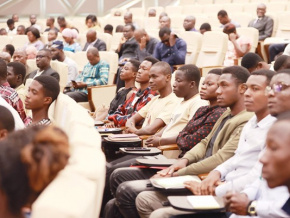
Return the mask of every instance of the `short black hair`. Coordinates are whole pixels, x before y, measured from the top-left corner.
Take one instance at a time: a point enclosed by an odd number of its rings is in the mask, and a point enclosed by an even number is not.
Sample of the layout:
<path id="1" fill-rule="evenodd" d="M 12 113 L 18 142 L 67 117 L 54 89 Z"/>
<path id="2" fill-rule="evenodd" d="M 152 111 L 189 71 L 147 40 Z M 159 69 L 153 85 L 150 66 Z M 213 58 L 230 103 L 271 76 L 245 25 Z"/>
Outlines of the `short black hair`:
<path id="1" fill-rule="evenodd" d="M 240 66 L 229 66 L 231 67 L 226 67 L 222 69 L 222 74 L 230 74 L 237 80 L 237 84 L 241 84 L 246 83 L 247 80 L 250 75 L 249 71 L 245 68 Z"/>
<path id="2" fill-rule="evenodd" d="M 111 24 L 107 24 L 104 28 L 104 30 L 106 30 L 112 32 L 113 30 L 113 26 Z"/>
<path id="3" fill-rule="evenodd" d="M 244 68 L 249 69 L 257 67 L 258 63 L 263 61 L 263 60 L 258 54 L 251 52 L 250 52 L 246 54 L 242 57 L 241 64 L 241 66 L 246 67 Z"/>
<path id="4" fill-rule="evenodd" d="M 211 25 L 208 23 L 204 23 L 200 26 L 200 30 L 203 29 L 205 29 L 207 31 L 211 31 Z"/>
<path id="5" fill-rule="evenodd" d="M 145 61 L 151 62 L 152 64 L 153 65 L 158 62 L 159 62 L 159 60 L 151 56 L 147 56 L 144 60 Z"/>
<path id="6" fill-rule="evenodd" d="M 7 22 L 8 27 L 9 25 L 14 24 L 14 20 L 12 19 L 8 19 Z"/>
<path id="7" fill-rule="evenodd" d="M 14 53 L 15 49 L 13 45 L 11 44 L 7 44 L 5 47 L 6 50 L 11 56 L 12 57 Z"/>
<path id="8" fill-rule="evenodd" d="M 274 70 L 277 71 L 281 70 L 282 69 L 286 69 L 284 68 L 289 69 L 290 67 L 290 56 L 286 55 L 281 55 L 281 56 L 277 58 L 274 64 Z"/>
<path id="9" fill-rule="evenodd" d="M 50 17 L 47 19 L 52 20 L 53 24 L 55 22 L 55 18 L 54 17 Z"/>
<path id="10" fill-rule="evenodd" d="M 5 79 L 7 78 L 7 65 L 5 61 L 1 59 L 0 60 L 0 78 Z"/>
<path id="11" fill-rule="evenodd" d="M 54 77 L 50 76 L 39 76 L 33 79 L 38 82 L 42 85 L 44 90 L 44 94 L 46 97 L 50 97 L 52 98 L 52 102 L 57 98 L 60 92 L 60 87 L 59 83 Z"/>
<path id="12" fill-rule="evenodd" d="M 267 84 L 270 84 L 270 82 L 272 78 L 275 74 L 275 72 L 271 70 L 263 69 L 261 69 L 259 70 L 254 71 L 250 74 L 253 75 L 261 75 L 266 77 L 267 79 Z"/>
<path id="13" fill-rule="evenodd" d="M 275 75 L 283 73 L 285 74 L 288 74 L 290 77 L 290 69 L 283 69 L 281 70 L 275 73 L 277 74 Z"/>
<path id="14" fill-rule="evenodd" d="M 186 79 L 186 80 L 191 81 L 195 81 L 196 86 L 198 89 L 199 85 L 201 76 L 200 75 L 200 71 L 198 67 L 192 64 L 188 64 L 184 65 L 178 68 L 178 71 L 180 71 L 184 72 Z"/>
<path id="15" fill-rule="evenodd" d="M 131 30 L 134 31 L 135 31 L 135 26 L 132 24 L 126 24 L 125 27 L 128 26 L 130 26 Z"/>
<path id="16" fill-rule="evenodd" d="M 86 23 L 90 18 L 91 21 L 96 22 L 97 22 L 97 17 L 95 15 L 91 14 L 89 14 L 86 18 Z"/>
<path id="17" fill-rule="evenodd" d="M 129 59 L 131 60 L 127 61 L 131 63 L 133 67 L 133 71 L 136 72 L 138 71 L 140 65 L 140 61 L 136 59 Z"/>
<path id="18" fill-rule="evenodd" d="M 208 74 L 210 74 L 221 75 L 222 73 L 222 69 L 220 68 L 215 68 L 217 69 L 213 69 L 208 72 Z"/>
<path id="19" fill-rule="evenodd" d="M 166 62 L 162 61 L 160 61 L 156 63 L 151 67 L 158 67 L 162 68 L 162 71 L 164 75 L 169 75 L 167 74 L 171 75 L 172 73 L 172 71 L 170 65 Z"/>
<path id="20" fill-rule="evenodd" d="M 118 25 L 116 28 L 115 32 L 123 32 L 123 30 L 124 26 L 122 25 Z"/>
<path id="21" fill-rule="evenodd" d="M 28 27 L 30 28 L 27 28 L 26 34 L 29 32 L 31 32 L 37 39 L 40 38 L 40 33 L 38 29 L 33 27 Z"/>
<path id="22" fill-rule="evenodd" d="M 26 73 L 26 69 L 25 65 L 19 62 L 11 62 L 6 65 L 12 67 L 15 75 L 22 75 L 22 79 L 24 80 Z"/>
<path id="23" fill-rule="evenodd" d="M 217 15 L 218 16 L 224 17 L 229 15 L 227 13 L 225 10 L 220 10 Z"/>
<path id="24" fill-rule="evenodd" d="M 170 28 L 166 27 L 164 27 L 160 29 L 159 32 L 159 36 L 160 38 L 164 36 L 166 34 L 170 35 L 171 31 Z"/>
<path id="25" fill-rule="evenodd" d="M 12 132 L 15 128 L 15 123 L 14 118 L 11 112 L 5 107 L 0 105 L 0 112 L 1 110 L 0 117 L 0 129 L 5 129 L 9 132 Z"/>
<path id="26" fill-rule="evenodd" d="M 41 49 L 37 52 L 44 51 L 47 53 L 48 53 L 49 58 L 51 58 L 51 50 L 49 49 L 48 49 L 45 48 Z"/>
<path id="27" fill-rule="evenodd" d="M 63 16 L 59 16 L 58 15 L 57 20 L 60 20 L 65 21 L 65 17 Z"/>

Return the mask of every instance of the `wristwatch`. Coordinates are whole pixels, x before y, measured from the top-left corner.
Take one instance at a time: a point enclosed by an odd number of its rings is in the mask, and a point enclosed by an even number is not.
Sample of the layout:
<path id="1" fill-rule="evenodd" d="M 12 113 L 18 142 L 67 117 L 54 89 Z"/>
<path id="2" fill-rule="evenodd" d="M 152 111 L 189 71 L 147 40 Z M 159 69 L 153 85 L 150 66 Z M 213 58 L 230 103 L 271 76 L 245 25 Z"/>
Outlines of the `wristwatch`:
<path id="1" fill-rule="evenodd" d="M 257 216 L 256 208 L 257 202 L 255 201 L 250 201 L 247 209 L 247 212 L 249 216 Z"/>

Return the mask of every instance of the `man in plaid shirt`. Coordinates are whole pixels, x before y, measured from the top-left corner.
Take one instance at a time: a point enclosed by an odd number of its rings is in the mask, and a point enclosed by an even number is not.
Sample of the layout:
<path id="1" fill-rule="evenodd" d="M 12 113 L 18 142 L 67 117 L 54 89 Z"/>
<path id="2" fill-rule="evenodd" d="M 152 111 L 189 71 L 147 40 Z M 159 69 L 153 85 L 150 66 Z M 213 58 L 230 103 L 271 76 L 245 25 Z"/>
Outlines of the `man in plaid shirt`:
<path id="1" fill-rule="evenodd" d="M 114 122 L 111 125 L 114 123 L 115 126 L 125 126 L 127 120 L 131 117 L 136 113 L 152 99 L 152 97 L 158 94 L 156 92 L 151 90 L 149 86 L 149 72 L 153 64 L 154 64 L 159 61 L 158 60 L 152 57 L 148 57 L 144 59 L 144 60 L 140 65 L 138 72 L 136 76 L 136 82 L 140 83 L 140 89 L 131 96 L 125 103 L 120 105 L 117 109 L 114 114 L 110 115 L 107 119 Z M 142 122 L 141 124 L 138 125 L 142 125 Z"/>
<path id="2" fill-rule="evenodd" d="M 24 110 L 23 103 L 20 99 L 19 95 L 17 93 L 14 89 L 10 87 L 9 83 L 7 81 L 7 66 L 5 62 L 1 59 L 0 60 L 0 94 L 2 97 L 4 99 L 18 112 L 23 122 L 26 117 L 26 114 Z"/>
<path id="3" fill-rule="evenodd" d="M 85 64 L 83 71 L 77 76 L 76 81 L 72 81 L 72 85 L 74 89 L 70 92 L 65 93 L 68 95 L 72 98 L 77 102 L 84 102 L 88 101 L 88 96 L 87 87 L 91 86 L 106 85 L 108 82 L 109 69 L 109 65 L 107 62 L 100 60 L 99 52 L 97 48 L 93 47 L 87 51 L 87 58 L 89 62 L 86 66 Z"/>

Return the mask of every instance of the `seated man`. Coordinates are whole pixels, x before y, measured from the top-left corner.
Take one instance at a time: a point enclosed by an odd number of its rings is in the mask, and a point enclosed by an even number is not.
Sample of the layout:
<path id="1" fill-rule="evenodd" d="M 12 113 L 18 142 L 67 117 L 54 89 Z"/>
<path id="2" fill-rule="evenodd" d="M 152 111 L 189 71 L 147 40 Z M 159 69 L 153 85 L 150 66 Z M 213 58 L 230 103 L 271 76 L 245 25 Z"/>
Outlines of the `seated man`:
<path id="1" fill-rule="evenodd" d="M 203 23 L 200 27 L 199 32 L 202 34 L 204 34 L 204 32 L 211 31 L 211 25 L 208 23 Z"/>
<path id="2" fill-rule="evenodd" d="M 22 102 L 24 102 L 25 98 L 25 88 L 23 82 L 26 74 L 26 70 L 24 65 L 22 63 L 18 62 L 10 62 L 7 66 L 7 80 L 10 85 L 11 88 L 15 89 L 15 90 L 18 94 Z"/>
<path id="3" fill-rule="evenodd" d="M 185 31 L 192 31 L 197 32 L 197 30 L 195 28 L 195 24 L 196 20 L 194 16 L 188 16 L 184 19 L 183 26 Z"/>
<path id="4" fill-rule="evenodd" d="M 237 29 L 237 27 L 241 27 L 240 24 L 235 21 L 234 21 L 228 17 L 228 15 L 226 11 L 224 10 L 220 10 L 217 15 L 219 22 L 220 20 L 221 26 L 219 27 L 224 28 L 225 26 L 225 25 L 230 23 L 234 25 Z"/>
<path id="5" fill-rule="evenodd" d="M 25 35 L 25 26 L 23 25 L 19 25 L 17 28 L 17 35 Z"/>
<path id="6" fill-rule="evenodd" d="M 56 30 L 54 31 L 59 32 L 59 29 L 55 27 L 54 23 L 55 21 L 54 17 L 50 17 L 48 18 L 47 18 L 46 22 L 46 26 L 49 27 L 45 29 L 44 32 L 49 32 L 51 30 Z"/>
<path id="7" fill-rule="evenodd" d="M 113 26 L 111 24 L 107 24 L 104 28 L 104 33 L 109 33 L 107 34 L 113 35 Z"/>
<path id="8" fill-rule="evenodd" d="M 223 65 L 226 66 L 233 66 L 235 63 L 235 59 L 237 59 L 244 56 L 250 50 L 251 46 L 251 42 L 249 38 L 245 36 L 240 36 L 237 34 L 235 26 L 233 24 L 229 23 L 224 26 L 223 32 L 227 34 L 228 34 L 229 39 L 228 43 L 228 47 Z"/>
<path id="9" fill-rule="evenodd" d="M 268 16 L 265 15 L 266 11 L 266 6 L 264 3 L 260 3 L 257 7 L 257 18 L 252 20 L 248 25 L 248 27 L 253 27 L 259 30 L 259 40 L 263 40 L 268 37 L 271 37 L 273 30 L 273 19 Z"/>
<path id="10" fill-rule="evenodd" d="M 159 22 L 160 24 L 160 29 L 164 28 L 165 27 L 169 28 L 170 30 L 171 28 L 171 21 L 170 17 L 167 16 L 167 14 L 163 16 L 161 16 L 163 14 L 160 14 L 161 18 L 160 16 Z"/>
<path id="11" fill-rule="evenodd" d="M 52 56 L 52 60 L 57 60 L 60 62 L 62 62 L 68 65 L 68 79 L 67 83 L 68 87 L 70 85 L 72 80 L 76 80 L 76 79 L 78 75 L 78 67 L 74 60 L 73 60 L 69 57 L 66 56 L 63 50 L 63 42 L 61 41 L 54 41 L 52 44 L 52 46 L 50 48 Z"/>
<path id="12" fill-rule="evenodd" d="M 87 41 L 83 49 L 83 51 L 87 51 L 89 48 L 94 47 L 98 49 L 100 51 L 105 51 L 107 50 L 106 43 L 102 40 L 98 38 L 97 37 L 97 32 L 94 30 L 90 29 L 90 31 L 89 29 L 86 35 Z"/>
<path id="13" fill-rule="evenodd" d="M 160 29 L 159 34 L 159 35 L 161 42 L 157 43 L 157 44 L 154 51 L 153 56 L 154 57 L 161 61 L 167 62 L 171 67 L 174 65 L 184 64 L 185 62 L 185 58 L 187 50 L 187 46 L 185 41 L 181 39 L 167 27 L 165 27 Z"/>
<path id="14" fill-rule="evenodd" d="M 99 52 L 97 48 L 93 47 L 94 48 L 90 48 L 87 52 L 87 58 L 89 62 L 86 66 L 85 64 L 83 71 L 77 76 L 76 81 L 72 81 L 73 90 L 69 92 L 65 93 L 68 95 L 72 98 L 77 102 L 84 102 L 88 101 L 88 94 L 87 87 L 92 86 L 102 85 L 106 85 L 108 83 L 109 69 L 109 65 L 106 61 L 100 60 Z"/>
<path id="15" fill-rule="evenodd" d="M 169 66 L 166 62 L 158 62 L 151 67 L 149 74 L 150 79 L 149 84 L 153 91 L 158 91 L 159 95 L 155 97 L 144 107 L 133 116 L 126 122 L 127 131 L 139 135 L 151 135 L 156 133 L 160 129 L 169 123 L 173 108 L 178 100 L 175 95 L 172 91 L 171 84 L 171 70 Z M 142 127 L 143 128 L 137 129 L 139 123 L 144 120 Z"/>
<path id="16" fill-rule="evenodd" d="M 243 94 L 246 90 L 245 83 L 249 75 L 248 71 L 241 67 L 237 66 L 224 68 L 218 82 L 219 88 L 216 90 L 218 97 L 217 96 L 219 106 L 224 107 L 229 107 L 217 121 L 209 135 L 184 155 L 184 157 L 168 168 L 158 173 L 155 177 L 162 177 L 188 175 L 195 175 L 208 172 L 232 156 L 237 146 L 241 130 L 245 124 L 253 114 L 245 111 Z M 114 170 L 111 176 L 111 190 L 116 198 L 116 203 L 122 215 L 126 217 L 137 217 L 138 215 L 135 206 L 135 199 L 138 193 L 145 190 L 148 180 L 137 180 L 140 179 L 148 179 L 155 174 L 158 170 L 152 169 L 124 168 Z M 163 206 L 158 203 L 159 207 Z"/>
<path id="17" fill-rule="evenodd" d="M 119 60 L 121 61 L 125 58 L 137 58 L 137 52 L 138 44 L 134 37 L 134 35 L 135 27 L 131 24 L 126 24 L 123 29 L 123 36 L 120 41 L 119 45 L 116 51 L 117 52 L 119 56 Z"/>
<path id="18" fill-rule="evenodd" d="M 28 89 L 25 101 L 25 108 L 31 110 L 32 112 L 32 119 L 30 118 L 26 119 L 25 124 L 26 126 L 35 125 L 50 125 L 51 121 L 48 116 L 48 111 L 49 107 L 53 101 L 57 99 L 58 96 L 60 91 L 60 87 L 58 82 L 55 78 L 48 76 L 37 76 L 32 82 L 28 88 Z"/>
<path id="19" fill-rule="evenodd" d="M 269 70 L 271 66 L 272 65 L 267 64 L 258 54 L 252 52 L 248 52 L 248 53 L 244 55 L 241 61 L 241 66 L 245 67 L 251 73 L 256 70 L 263 69 Z"/>
<path id="20" fill-rule="evenodd" d="M 139 46 L 137 50 L 137 57 L 139 61 L 142 61 L 146 58 L 144 57 L 150 56 L 153 54 L 155 47 L 158 42 L 158 40 L 152 37 L 150 37 L 144 29 L 137 29 L 136 31 L 135 29 L 134 36 L 135 40 L 139 43 Z"/>
<path id="21" fill-rule="evenodd" d="M 54 29 L 50 29 L 52 30 L 49 30 L 47 37 L 48 41 L 48 43 L 44 45 L 44 48 L 49 49 L 50 49 L 51 46 L 54 41 L 57 40 L 58 33 L 59 32 Z"/>
<path id="22" fill-rule="evenodd" d="M 140 89 L 131 96 L 124 104 L 120 105 L 114 113 L 108 117 L 108 120 L 112 121 L 114 125 L 119 127 L 121 126 L 125 126 L 127 120 L 131 117 L 136 113 L 150 101 L 157 93 L 150 88 L 149 83 L 149 72 L 151 68 L 154 64 L 158 62 L 158 60 L 152 57 L 146 57 L 142 63 L 140 65 L 135 81 L 139 83 L 140 85 Z"/>
<path id="23" fill-rule="evenodd" d="M 14 131 L 15 127 L 15 123 L 14 118 L 11 112 L 5 107 L 0 105 L 0 112 L 1 110 L 0 117 L 0 141 L 4 139 L 10 132 Z"/>
<path id="24" fill-rule="evenodd" d="M 50 64 L 51 58 L 51 51 L 47 49 L 43 49 L 39 51 L 38 52 L 36 56 L 36 64 L 39 69 L 32 72 L 26 76 L 25 82 L 25 84 L 27 79 L 34 79 L 38 76 L 42 75 L 51 76 L 58 80 L 59 82 L 60 78 L 58 72 L 51 68 Z"/>
<path id="25" fill-rule="evenodd" d="M 274 69 L 275 71 L 279 71 L 285 69 L 290 69 L 290 56 L 286 55 L 282 55 L 278 58 L 277 59 L 274 64 Z"/>
<path id="26" fill-rule="evenodd" d="M 18 113 L 23 121 L 25 120 L 26 116 L 26 114 L 24 110 L 23 103 L 20 98 L 16 91 L 12 88 L 10 86 L 7 80 L 7 67 L 6 63 L 2 60 L 0 58 L 0 96 L 8 102 Z"/>
<path id="27" fill-rule="evenodd" d="M 16 32 L 15 23 L 13 19 L 8 19 L 6 23 L 7 23 L 7 28 L 6 29 L 7 33 L 13 33 L 11 34 L 16 35 Z"/>

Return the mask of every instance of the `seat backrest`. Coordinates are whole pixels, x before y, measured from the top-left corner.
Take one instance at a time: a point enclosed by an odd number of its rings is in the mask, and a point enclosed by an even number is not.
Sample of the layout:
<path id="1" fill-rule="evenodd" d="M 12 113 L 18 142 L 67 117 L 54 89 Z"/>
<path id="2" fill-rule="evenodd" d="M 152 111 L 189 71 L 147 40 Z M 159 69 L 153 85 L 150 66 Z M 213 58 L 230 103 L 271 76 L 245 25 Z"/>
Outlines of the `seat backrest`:
<path id="1" fill-rule="evenodd" d="M 203 14 L 199 14 L 197 12 L 194 16 L 196 17 L 196 20 L 195 27 L 198 31 L 200 27 L 203 23 L 208 23 L 209 21 L 209 19 L 208 15 Z"/>
<path id="2" fill-rule="evenodd" d="M 12 44 L 14 45 L 15 49 L 19 48 L 23 48 L 24 46 L 28 41 L 28 39 L 26 35 L 14 35 L 12 39 Z"/>
<path id="3" fill-rule="evenodd" d="M 60 62 L 56 60 L 52 61 L 51 62 L 51 67 L 56 71 L 59 73 L 60 79 L 59 83 L 60 85 L 60 90 L 64 90 L 64 89 L 68 83 L 69 82 L 68 79 L 68 65 L 62 62 Z"/>
<path id="4" fill-rule="evenodd" d="M 113 84 L 114 78 L 118 68 L 118 54 L 114 52 L 110 51 L 101 51 L 99 52 L 100 56 L 100 59 L 105 61 L 109 64 L 110 68 L 109 73 L 108 85 L 109 85 Z"/>
<path id="5" fill-rule="evenodd" d="M 250 52 L 255 52 L 256 49 L 258 45 L 259 37 L 259 32 L 256 28 L 250 27 L 241 27 L 236 29 L 238 34 L 241 36 L 245 36 L 249 38 L 250 40 L 251 38 L 251 47 Z"/>
<path id="6" fill-rule="evenodd" d="M 244 5 L 240 3 L 231 3 L 229 4 L 223 4 L 223 9 L 227 11 L 228 15 L 230 18 L 231 19 L 235 21 L 237 20 L 232 18 L 234 17 L 233 16 L 237 13 L 243 13 L 244 11 Z M 247 24 L 248 26 L 248 23 Z"/>
<path id="7" fill-rule="evenodd" d="M 79 71 L 82 71 L 84 67 L 88 62 L 87 58 L 86 51 L 78 51 L 80 52 L 76 52 L 72 58 L 77 64 L 78 66 Z"/>
<path id="8" fill-rule="evenodd" d="M 80 44 L 82 49 L 83 49 L 87 41 L 86 37 L 86 33 L 82 33 L 78 34 L 78 37 L 76 41 Z"/>
<path id="9" fill-rule="evenodd" d="M 112 35 L 111 35 L 107 33 L 98 32 L 97 35 L 97 37 L 105 42 L 106 44 L 107 51 L 110 51 L 112 38 Z"/>
<path id="10" fill-rule="evenodd" d="M 286 11 L 287 7 L 287 2 L 276 1 L 272 1 L 272 2 L 267 3 L 267 13 L 282 13 Z"/>
<path id="11" fill-rule="evenodd" d="M 92 88 L 88 89 L 88 95 L 91 96 L 91 99 L 95 107 L 96 109 L 104 104 L 106 106 L 110 106 L 111 101 L 112 101 L 116 94 L 116 85 L 101 85 L 103 86 L 90 87 Z"/>
<path id="12" fill-rule="evenodd" d="M 159 17 L 155 16 L 157 17 L 145 17 L 144 22 L 144 30 L 145 28 L 147 32 L 148 29 L 158 29 L 160 24 L 159 21 Z"/>
<path id="13" fill-rule="evenodd" d="M 230 4 L 232 0 L 215 0 L 215 4 Z"/>
<path id="14" fill-rule="evenodd" d="M 201 4 L 213 4 L 213 0 L 196 0 L 196 3 Z"/>
<path id="15" fill-rule="evenodd" d="M 205 7 L 203 9 L 204 13 L 210 14 L 214 14 L 217 20 L 217 13 L 221 10 L 223 9 L 223 5 L 221 4 L 206 4 L 202 5 Z"/>
<path id="16" fill-rule="evenodd" d="M 276 37 L 283 37 L 289 39 L 290 37 L 290 24 L 289 20 L 290 14 L 289 12 L 281 14 L 280 14 L 278 18 L 278 25 L 277 30 Z"/>
<path id="17" fill-rule="evenodd" d="M 186 64 L 195 64 L 197 60 L 198 55 L 201 48 L 202 36 L 203 35 L 198 32 L 188 31 L 184 31 L 179 34 L 182 39 L 186 41 L 187 45 L 187 52 L 189 55 L 190 56 L 186 58 Z"/>
<path id="18" fill-rule="evenodd" d="M 222 65 L 224 60 L 228 45 L 228 35 L 222 32 L 218 31 L 206 31 L 203 36 L 201 49 L 196 64 L 199 68 L 207 66 L 217 66 Z"/>
<path id="19" fill-rule="evenodd" d="M 149 7 L 146 12 L 145 16 L 148 16 L 148 13 L 150 9 L 155 9 L 156 11 L 156 17 L 159 17 L 160 13 L 164 12 L 165 8 L 164 10 L 164 7 L 160 6 L 155 6 L 157 7 Z"/>
<path id="20" fill-rule="evenodd" d="M 188 15 L 194 15 L 196 19 L 197 22 L 199 18 L 200 17 L 195 14 L 199 14 L 201 15 L 203 11 L 204 5 L 195 5 L 191 4 L 193 5 L 184 5 L 182 11 L 183 14 L 187 16 Z"/>
<path id="21" fill-rule="evenodd" d="M 38 68 L 36 64 L 36 59 L 27 59 L 27 63 L 26 61 L 27 65 L 27 74 L 25 75 L 27 75 L 33 71 L 38 69 Z"/>
<path id="22" fill-rule="evenodd" d="M 179 3 L 179 5 L 184 6 L 193 5 L 195 2 L 195 0 L 180 0 Z"/>
<path id="23" fill-rule="evenodd" d="M 123 37 L 123 33 L 119 32 L 118 33 L 114 32 L 113 35 L 111 42 L 111 51 L 115 51 L 117 49 L 121 39 Z"/>
<path id="24" fill-rule="evenodd" d="M 12 36 L 4 35 L 0 35 L 0 39 L 1 45 L 13 44 L 12 43 Z"/>
<path id="25" fill-rule="evenodd" d="M 183 22 L 185 18 L 185 16 L 180 14 L 181 15 L 174 15 L 170 16 L 171 20 L 171 28 L 175 31 L 179 29 L 183 30 Z"/>
<path id="26" fill-rule="evenodd" d="M 132 14 L 133 15 L 133 19 L 134 21 L 134 17 L 139 16 L 145 16 L 145 9 L 142 7 L 132 7 L 134 8 L 130 8 L 129 10 Z"/>
<path id="27" fill-rule="evenodd" d="M 168 15 L 170 17 L 174 15 L 181 15 L 182 13 L 182 6 L 166 6 L 165 9 L 165 11 Z"/>
<path id="28" fill-rule="evenodd" d="M 234 13 L 231 13 L 230 18 L 235 21 L 239 23 L 241 26 L 242 27 L 248 27 L 249 22 L 253 19 L 254 19 L 254 15 L 253 17 L 252 15 L 245 12 L 235 12 L 232 10 L 230 10 Z"/>
<path id="29" fill-rule="evenodd" d="M 114 28 L 115 31 L 116 27 L 116 26 L 120 25 L 124 25 L 124 22 L 123 17 L 110 17 L 105 20 L 104 21 L 104 26 L 108 24 L 111 24 Z"/>
<path id="30" fill-rule="evenodd" d="M 69 218 L 92 217 L 99 217 L 101 207 L 102 197 L 105 179 L 105 158 L 101 148 L 101 139 L 99 134 L 94 127 L 94 122 L 85 109 L 80 106 L 72 99 L 68 96 L 60 93 L 56 101 L 50 106 L 49 115 L 55 125 L 63 129 L 69 137 L 70 147 L 71 152 L 69 161 L 67 165 L 57 176 L 41 194 L 32 206 L 33 213 L 31 218 Z"/>

